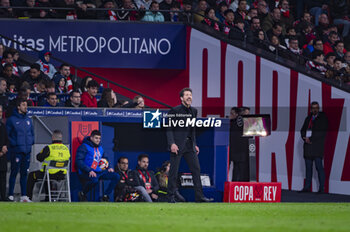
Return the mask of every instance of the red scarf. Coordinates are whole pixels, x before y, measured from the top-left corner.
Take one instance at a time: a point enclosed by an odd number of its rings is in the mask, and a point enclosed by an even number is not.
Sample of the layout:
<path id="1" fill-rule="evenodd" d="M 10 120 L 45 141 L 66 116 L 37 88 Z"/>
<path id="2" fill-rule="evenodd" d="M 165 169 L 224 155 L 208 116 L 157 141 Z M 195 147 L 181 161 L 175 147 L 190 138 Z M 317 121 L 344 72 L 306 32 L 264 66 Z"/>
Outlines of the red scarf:
<path id="1" fill-rule="evenodd" d="M 108 12 L 109 18 L 111 21 L 117 21 L 118 20 L 114 11 L 109 10 Z"/>
<path id="2" fill-rule="evenodd" d="M 212 20 L 205 18 L 204 17 L 204 21 L 210 26 L 212 26 Z M 219 25 L 215 22 L 214 23 L 213 28 L 218 31 L 220 31 Z"/>
<path id="3" fill-rule="evenodd" d="M 225 19 L 224 24 L 228 26 L 228 27 L 224 27 L 224 32 L 225 34 L 229 34 L 230 30 L 230 29 L 229 25 L 230 26 L 234 27 L 234 23 L 230 24 L 229 24 Z"/>
<path id="4" fill-rule="evenodd" d="M 46 74 L 50 73 L 49 72 L 49 66 L 50 65 L 46 64 L 40 60 L 39 61 L 43 68 L 43 72 Z"/>

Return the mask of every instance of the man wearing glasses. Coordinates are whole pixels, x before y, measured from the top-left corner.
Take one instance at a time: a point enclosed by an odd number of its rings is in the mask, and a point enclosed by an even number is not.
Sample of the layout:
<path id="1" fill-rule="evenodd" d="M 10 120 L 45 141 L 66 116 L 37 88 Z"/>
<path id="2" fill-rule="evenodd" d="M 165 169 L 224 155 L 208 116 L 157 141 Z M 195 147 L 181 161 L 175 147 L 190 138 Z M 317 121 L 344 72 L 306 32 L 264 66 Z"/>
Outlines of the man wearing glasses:
<path id="1" fill-rule="evenodd" d="M 70 97 L 69 100 L 66 101 L 65 106 L 66 107 L 87 107 L 81 103 L 81 95 L 79 91 L 75 90 L 70 93 Z"/>
<path id="2" fill-rule="evenodd" d="M 327 133 L 328 125 L 328 121 L 325 113 L 319 111 L 319 106 L 318 102 L 311 102 L 311 113 L 305 120 L 301 130 L 301 136 L 304 141 L 304 156 L 306 168 L 306 179 L 304 187 L 300 192 L 310 192 L 311 188 L 312 177 L 313 167 L 313 163 L 315 163 L 318 174 L 319 182 L 319 189 L 318 193 L 324 193 L 325 174 L 323 164 L 324 150 L 325 138 Z"/>

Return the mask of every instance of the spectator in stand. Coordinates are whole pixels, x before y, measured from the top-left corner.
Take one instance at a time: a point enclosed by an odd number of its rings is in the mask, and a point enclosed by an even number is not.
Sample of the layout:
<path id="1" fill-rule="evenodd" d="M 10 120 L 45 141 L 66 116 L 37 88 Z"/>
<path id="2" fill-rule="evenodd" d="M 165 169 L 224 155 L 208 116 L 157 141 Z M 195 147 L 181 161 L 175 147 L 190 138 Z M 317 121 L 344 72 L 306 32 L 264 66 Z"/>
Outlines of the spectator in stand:
<path id="1" fill-rule="evenodd" d="M 116 12 L 118 20 L 134 21 L 139 19 L 139 14 L 135 5 L 132 0 L 123 0 L 123 4 L 121 8 L 121 10 Z M 136 10 L 134 11 L 128 11 L 132 9 Z"/>
<path id="2" fill-rule="evenodd" d="M 239 0 L 235 0 L 231 1 L 231 3 L 229 7 L 229 9 L 231 9 L 235 12 L 237 11 L 240 6 L 240 2 L 242 1 Z M 245 2 L 245 6 L 244 11 L 245 9 L 248 13 L 249 8 L 250 8 L 248 4 L 246 3 Z"/>
<path id="3" fill-rule="evenodd" d="M 164 0 L 160 3 L 159 8 L 161 10 L 170 10 L 174 2 L 173 0 Z M 171 21 L 170 14 L 169 12 L 162 12 L 165 21 Z"/>
<path id="4" fill-rule="evenodd" d="M 41 84 L 42 86 L 42 82 L 38 82 L 40 83 L 36 86 L 41 86 L 40 89 L 40 95 L 38 96 L 38 100 L 37 105 L 40 106 L 44 106 L 46 104 L 48 97 L 47 95 L 50 93 L 55 93 L 55 83 L 52 81 L 45 81 L 45 88 L 43 91 Z"/>
<path id="5" fill-rule="evenodd" d="M 315 20 L 315 25 L 318 26 L 319 24 L 319 17 L 322 13 L 326 13 L 328 8 L 328 4 L 329 0 L 306 0 L 308 1 L 304 1 L 306 6 L 306 7 L 312 16 L 314 16 Z"/>
<path id="6" fill-rule="evenodd" d="M 327 31 L 329 26 L 329 22 L 328 15 L 324 13 L 323 13 L 319 16 L 318 21 L 318 25 L 316 25 L 315 30 L 317 36 L 321 38 L 324 34 L 324 31 Z"/>
<path id="7" fill-rule="evenodd" d="M 313 23 L 311 21 L 311 17 L 310 13 L 306 12 L 304 12 L 302 17 L 301 19 L 294 22 L 293 25 L 293 27 L 297 30 L 295 31 L 299 33 L 299 31 L 300 33 L 302 29 L 301 27 L 303 22 Z"/>
<path id="8" fill-rule="evenodd" d="M 350 51 L 347 51 L 344 56 L 344 60 L 348 67 L 349 66 L 350 68 Z"/>
<path id="9" fill-rule="evenodd" d="M 9 103 L 8 97 L 6 93 L 7 87 L 7 82 L 5 78 L 0 77 L 0 105 L 2 108 L 2 113 L 0 115 L 0 120 L 2 119 L 5 114 L 5 113 L 7 110 Z"/>
<path id="10" fill-rule="evenodd" d="M 104 0 L 102 6 L 101 4 L 100 8 L 104 8 L 109 9 L 108 11 L 104 10 L 102 11 L 98 11 L 97 16 L 98 19 L 108 20 L 112 21 L 116 21 L 118 20 L 116 12 L 111 9 L 117 8 L 117 6 L 114 0 Z"/>
<path id="11" fill-rule="evenodd" d="M 224 2 L 219 3 L 218 8 L 217 6 L 217 11 L 215 15 L 217 19 L 218 17 L 219 21 L 223 23 L 225 20 L 225 13 L 228 8 L 228 7 L 227 3 L 223 1 Z"/>
<path id="12" fill-rule="evenodd" d="M 87 87 L 87 91 L 82 94 L 81 96 L 81 100 L 82 104 L 83 104 L 88 107 L 97 107 L 97 101 L 96 96 L 98 89 L 99 85 L 98 84 L 95 80 L 92 80 L 88 82 Z"/>
<path id="13" fill-rule="evenodd" d="M 30 69 L 25 72 L 22 77 L 23 82 L 27 82 L 30 86 L 32 91 L 37 92 L 37 84 L 42 80 L 48 81 L 50 80 L 49 77 L 44 74 L 40 69 L 40 65 L 36 63 L 35 63 L 30 66 Z"/>
<path id="14" fill-rule="evenodd" d="M 248 13 L 247 8 L 247 1 L 245 0 L 239 0 L 238 3 L 238 7 L 236 11 L 235 12 L 235 21 L 237 21 L 239 19 L 246 20 L 247 18 Z M 231 6 L 230 9 L 232 9 Z"/>
<path id="15" fill-rule="evenodd" d="M 338 58 L 337 58 L 335 59 L 334 60 L 334 70 L 332 70 L 333 72 L 332 78 L 336 80 L 339 80 L 347 82 L 345 80 L 346 70 L 343 66 L 342 60 Z"/>
<path id="16" fill-rule="evenodd" d="M 47 51 L 44 51 L 39 53 L 39 60 L 35 63 L 38 63 L 40 66 L 40 70 L 51 79 L 52 79 L 55 73 L 57 72 L 54 66 L 50 63 L 51 53 Z"/>
<path id="17" fill-rule="evenodd" d="M 56 93 L 48 93 L 47 96 L 47 101 L 45 105 L 43 106 L 46 107 L 57 107 L 59 106 L 57 97 Z"/>
<path id="18" fill-rule="evenodd" d="M 24 73 L 20 73 L 22 72 L 18 69 L 19 56 L 20 57 L 18 50 L 17 50 L 13 48 L 9 48 L 9 52 L 12 54 L 13 60 L 12 64 L 13 66 L 14 71 L 13 69 L 14 76 L 15 75 L 20 76 Z M 27 64 L 23 64 L 24 67 Z"/>
<path id="19" fill-rule="evenodd" d="M 311 44 L 312 39 L 313 40 L 316 39 L 316 36 L 314 32 L 313 31 L 313 25 L 311 23 L 307 22 L 303 22 L 301 28 L 302 26 L 302 30 L 299 37 L 299 42 L 302 48 L 304 45 Z"/>
<path id="20" fill-rule="evenodd" d="M 252 18 L 250 26 L 248 30 L 247 31 L 247 38 L 249 43 L 254 43 L 255 37 L 260 29 L 261 29 L 260 24 L 260 19 L 257 17 L 253 17 L 255 18 Z"/>
<path id="21" fill-rule="evenodd" d="M 205 13 L 206 9 L 207 11 L 208 5 L 206 0 L 200 0 L 198 3 L 197 7 L 196 12 L 194 15 L 194 22 L 197 23 L 202 22 L 204 18 Z"/>
<path id="22" fill-rule="evenodd" d="M 268 49 L 267 44 L 267 40 L 265 36 L 265 32 L 261 29 L 260 29 L 256 31 L 254 35 L 254 39 L 253 40 L 256 47 L 259 48 L 266 50 Z"/>
<path id="23" fill-rule="evenodd" d="M 135 96 L 133 100 L 134 108 L 138 109 L 142 109 L 145 108 L 145 104 L 144 99 L 142 96 L 138 95 L 136 96 Z"/>
<path id="24" fill-rule="evenodd" d="M 0 201 L 7 201 L 6 194 L 6 184 L 7 164 L 7 159 L 6 154 L 8 151 L 9 142 L 8 138 L 5 124 L 2 121 L 2 117 L 0 117 Z M 0 105 L 0 116 L 2 115 L 3 111 L 3 107 L 4 106 Z M 0 84 L 1 84 L 1 78 L 0 80 Z M 1 90 L 1 86 L 0 85 L 0 90 Z"/>
<path id="25" fill-rule="evenodd" d="M 289 40 L 291 37 L 295 37 L 297 35 L 294 27 L 289 27 L 288 29 L 287 27 L 285 38 L 285 43 L 287 46 L 288 48 L 289 46 Z"/>
<path id="26" fill-rule="evenodd" d="M 224 28 L 223 29 L 224 33 L 228 35 L 232 27 L 233 28 L 235 26 L 234 21 L 234 13 L 231 9 L 227 9 L 229 10 L 226 10 L 224 14 L 225 16 L 224 24 L 225 24 Z"/>
<path id="27" fill-rule="evenodd" d="M 59 69 L 59 73 L 58 71 L 54 76 L 53 79 L 55 83 L 58 83 L 62 76 L 66 79 L 66 84 L 67 92 L 69 93 L 74 89 L 79 89 L 80 87 L 80 82 L 79 78 L 74 75 L 72 75 L 70 69 L 70 65 L 66 64 L 62 64 Z"/>
<path id="28" fill-rule="evenodd" d="M 326 64 L 324 60 L 324 55 L 321 51 L 317 51 L 317 50 L 312 53 L 312 62 L 311 60 L 307 61 L 306 66 L 307 68 L 311 70 L 319 73 L 323 75 L 324 75 L 327 70 L 325 67 Z"/>
<path id="29" fill-rule="evenodd" d="M 215 16 L 215 10 L 212 8 L 210 7 L 206 9 L 205 14 L 206 17 L 203 19 L 202 23 L 209 26 L 210 27 L 217 31 L 219 31 L 221 30 L 219 24 L 215 21 L 219 21 L 218 20 Z"/>
<path id="30" fill-rule="evenodd" d="M 171 6 L 170 11 L 171 9 L 170 16 L 170 21 L 173 22 L 179 22 L 181 20 L 180 17 L 180 13 L 181 5 L 177 2 L 173 2 L 173 4 Z"/>
<path id="31" fill-rule="evenodd" d="M 309 58 L 311 58 L 311 55 L 313 51 L 317 50 L 322 52 L 323 54 L 323 43 L 322 39 L 314 39 L 312 45 L 309 44 L 304 47 L 303 48 L 303 56 L 305 56 Z"/>
<path id="32" fill-rule="evenodd" d="M 330 52 L 334 52 L 334 48 L 336 41 L 340 40 L 339 39 L 338 34 L 335 32 L 333 31 L 329 33 L 328 37 L 328 41 L 325 42 L 323 46 L 324 52 L 325 56 L 326 55 Z"/>
<path id="33" fill-rule="evenodd" d="M 283 45 L 282 46 L 279 39 L 276 35 L 272 35 L 270 38 L 270 43 L 272 44 L 268 47 L 271 52 L 276 52 L 277 49 L 279 51 L 279 55 L 283 57 L 285 57 L 286 53 L 285 52 L 287 48 Z"/>
<path id="34" fill-rule="evenodd" d="M 289 50 L 292 54 L 290 58 L 292 60 L 298 60 L 299 56 L 303 53 L 302 52 L 299 48 L 298 40 L 297 37 L 290 37 L 289 42 L 288 40 L 289 44 L 288 48 Z"/>
<path id="35" fill-rule="evenodd" d="M 120 180 L 116 186 L 114 192 L 114 198 L 115 202 L 133 202 L 139 200 L 140 196 L 140 195 L 137 190 L 132 186 L 136 185 L 134 183 L 134 179 L 132 170 L 128 169 L 129 165 L 129 163 L 128 158 L 124 157 L 120 157 L 117 164 L 115 168 L 115 170 L 120 176 Z"/>
<path id="36" fill-rule="evenodd" d="M 184 22 L 192 22 L 193 15 L 191 11 L 192 11 L 192 1 L 190 0 L 183 0 L 182 3 L 182 8 L 183 12 L 180 16 L 180 17 L 179 21 Z"/>
<path id="37" fill-rule="evenodd" d="M 263 22 L 262 21 L 262 26 L 261 26 L 264 31 L 267 32 L 271 30 L 272 30 L 273 26 L 277 24 L 281 26 L 281 33 L 285 30 L 282 24 L 280 24 L 281 14 L 281 12 L 279 8 L 274 8 L 270 14 L 266 17 L 265 18 Z"/>
<path id="38" fill-rule="evenodd" d="M 153 172 L 148 170 L 149 162 L 149 156 L 146 154 L 142 154 L 138 156 L 138 164 L 133 172 L 134 179 L 135 183 L 135 189 L 136 189 L 141 192 L 143 198 L 146 202 L 150 202 L 157 201 L 158 197 L 157 193 L 159 189 L 159 186 L 156 178 L 155 177 Z"/>
<path id="39" fill-rule="evenodd" d="M 74 108 L 81 107 L 87 107 L 81 103 L 81 95 L 79 91 L 75 90 L 74 90 L 70 93 L 70 97 L 65 103 L 65 107 L 76 107 Z"/>
<path id="40" fill-rule="evenodd" d="M 14 18 L 14 13 L 12 8 L 4 8 L 0 9 L 0 18 Z M 12 6 L 10 4 L 10 0 L 1 0 L 0 2 L 0 6 L 3 7 L 8 7 Z"/>
<path id="41" fill-rule="evenodd" d="M 120 103 L 119 105 L 117 99 L 116 95 L 113 90 L 109 88 L 105 88 L 102 93 L 101 99 L 100 100 L 97 104 L 97 107 L 109 108 L 113 108 L 120 107 Z"/>
<path id="42" fill-rule="evenodd" d="M 5 49 L 4 45 L 0 43 L 0 60 L 2 60 L 4 51 L 5 51 Z M 1 68 L 1 64 L 0 66 Z"/>
<path id="43" fill-rule="evenodd" d="M 74 10 L 67 9 L 66 11 L 65 9 L 59 10 L 55 10 L 55 14 L 54 17 L 69 20 L 75 20 L 79 17 L 76 15 L 80 14 L 79 11 L 82 11 L 78 4 L 75 3 L 75 0 L 52 0 L 52 4 L 56 7 L 63 8 L 73 8 Z"/>
<path id="44" fill-rule="evenodd" d="M 335 49 L 336 58 L 343 60 L 344 60 L 344 56 L 346 52 L 345 48 L 344 47 L 344 42 L 340 40 L 339 40 L 335 42 L 334 51 Z"/>
<path id="45" fill-rule="evenodd" d="M 280 20 L 281 24 L 285 26 L 286 27 L 284 28 L 293 26 L 294 19 L 293 15 L 290 11 L 289 1 L 287 0 L 281 0 L 283 1 L 279 1 L 279 6 L 281 13 L 281 15 Z"/>
<path id="46" fill-rule="evenodd" d="M 90 76 L 85 76 L 82 81 L 81 84 L 81 93 L 83 93 L 87 91 L 87 86 L 88 82 L 92 80 L 92 77 Z"/>
<path id="47" fill-rule="evenodd" d="M 13 66 L 10 64 L 8 63 L 4 65 L 3 70 L 1 74 L 2 77 L 6 79 L 7 83 L 7 88 L 9 91 L 9 92 L 13 93 L 17 92 L 20 87 L 20 78 L 17 76 L 13 74 Z"/>
<path id="48" fill-rule="evenodd" d="M 135 3 L 138 9 L 143 10 L 149 10 L 151 6 L 151 4 L 153 0 L 134 0 Z"/>
<path id="49" fill-rule="evenodd" d="M 251 27 L 252 21 L 253 18 L 257 17 L 258 13 L 257 15 L 257 9 L 253 8 L 250 8 L 246 17 L 245 23 L 246 27 L 246 29 L 249 29 Z M 260 23 L 260 20 L 259 21 Z"/>
<path id="50" fill-rule="evenodd" d="M 67 93 L 67 88 L 66 79 L 63 77 L 60 78 L 58 83 L 55 83 L 56 88 L 56 92 L 59 93 Z"/>
<path id="51" fill-rule="evenodd" d="M 11 172 L 9 182 L 9 195 L 8 199 L 11 201 L 14 201 L 14 190 L 17 174 L 20 170 L 20 177 L 21 195 L 20 202 L 32 202 L 27 196 L 26 186 L 27 184 L 27 172 L 29 167 L 31 150 L 34 143 L 34 132 L 32 120 L 27 116 L 27 101 L 23 98 L 18 100 L 16 105 L 17 107 L 12 116 L 7 120 L 6 124 L 6 128 L 8 133 L 10 144 L 9 150 L 11 151 Z"/>
<path id="52" fill-rule="evenodd" d="M 20 9 L 15 11 L 15 15 L 18 17 L 29 18 L 40 18 L 40 11 L 35 9 L 35 0 L 25 0 L 27 1 L 23 2 L 23 7 L 27 7 L 27 9 Z M 30 9 L 31 8 L 33 9 Z"/>
<path id="53" fill-rule="evenodd" d="M 345 0 L 331 0 L 331 7 L 330 5 L 331 10 L 330 11 L 333 19 L 333 23 L 336 25 L 343 25 L 343 30 L 342 35 L 344 38 L 348 36 L 349 34 L 350 27 L 349 8 L 348 3 L 349 5 L 349 1 Z"/>
<path id="54" fill-rule="evenodd" d="M 326 57 L 326 64 L 327 62 L 326 68 L 328 69 L 332 69 L 334 66 L 334 61 L 336 57 L 335 53 L 334 52 L 330 52 L 326 55 L 325 59 Z"/>
<path id="55" fill-rule="evenodd" d="M 17 105 L 18 101 L 23 99 L 27 102 L 27 106 L 31 106 L 29 107 L 35 106 L 34 102 L 33 101 L 30 97 L 31 90 L 30 89 L 29 85 L 23 84 L 19 90 L 17 96 L 17 97 L 10 101 L 9 100 L 8 108 L 6 112 L 6 118 L 7 118 L 11 117 L 14 112 L 17 108 Z"/>
<path id="56" fill-rule="evenodd" d="M 48 7 L 48 8 L 52 7 L 52 5 L 50 1 L 48 0 L 37 0 L 36 2 L 36 6 L 39 7 Z M 39 11 L 40 13 L 40 18 L 50 18 L 52 15 L 50 11 L 46 10 L 41 10 Z"/>
<path id="57" fill-rule="evenodd" d="M 150 6 L 150 10 L 148 11 L 146 11 L 145 15 L 142 19 L 142 21 L 153 22 L 164 22 L 164 17 L 162 13 L 160 12 L 159 11 L 159 3 L 153 0 Z"/>
<path id="58" fill-rule="evenodd" d="M 87 193 L 95 187 L 99 182 L 99 180 L 111 180 L 107 188 L 103 193 L 104 194 L 101 201 L 109 202 L 109 196 L 112 192 L 119 181 L 120 177 L 118 173 L 115 173 L 113 168 L 102 169 L 99 164 L 101 160 L 105 154 L 101 144 L 101 132 L 97 130 L 93 130 L 89 137 L 84 138 L 83 142 L 78 148 L 76 154 L 76 166 L 77 164 L 79 178 L 84 181 L 82 191 L 78 193 L 80 201 L 87 201 Z"/>
<path id="59" fill-rule="evenodd" d="M 229 33 L 229 38 L 233 40 L 235 40 L 244 41 L 246 36 L 245 33 L 244 27 L 245 25 L 243 20 L 241 19 L 237 19 L 234 28 L 231 29 Z"/>
<path id="60" fill-rule="evenodd" d="M 269 12 L 268 11 L 268 6 L 266 2 L 266 1 L 261 0 L 260 2 L 259 0 L 257 4 L 258 16 L 260 20 L 260 22 L 263 22 L 266 17 L 267 17 Z"/>
<path id="61" fill-rule="evenodd" d="M 275 23 L 272 28 L 273 29 L 271 29 L 265 33 L 267 34 L 267 37 L 271 39 L 273 35 L 277 37 L 279 41 L 282 46 L 286 47 L 284 36 L 282 34 L 283 27 L 282 26 L 280 23 Z"/>
<path id="62" fill-rule="evenodd" d="M 1 70 L 2 70 L 4 65 L 7 64 L 7 63 L 12 65 L 13 69 L 13 74 L 17 76 L 19 76 L 18 68 L 15 62 L 14 61 L 14 57 L 13 59 L 14 53 L 13 55 L 13 50 L 8 49 L 4 51 L 2 59 L 2 63 Z"/>

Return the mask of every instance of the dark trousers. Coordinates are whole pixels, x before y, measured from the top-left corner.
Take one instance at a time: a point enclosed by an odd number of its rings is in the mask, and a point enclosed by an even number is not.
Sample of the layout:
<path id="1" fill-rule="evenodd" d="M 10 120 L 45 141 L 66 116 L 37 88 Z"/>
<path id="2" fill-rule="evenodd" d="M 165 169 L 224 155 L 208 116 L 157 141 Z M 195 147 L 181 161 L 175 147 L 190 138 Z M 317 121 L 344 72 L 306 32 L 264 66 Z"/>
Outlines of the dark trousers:
<path id="1" fill-rule="evenodd" d="M 32 199 L 33 191 L 35 183 L 40 179 L 43 179 L 45 173 L 40 171 L 37 171 L 29 173 L 28 177 L 27 186 L 27 196 L 31 199 Z M 50 180 L 61 180 L 65 179 L 65 174 L 62 174 L 64 173 L 60 171 L 60 172 L 54 174 L 50 174 Z M 44 185 L 44 190 L 45 190 L 47 194 L 48 191 L 47 184 Z M 46 179 L 45 181 L 47 181 Z"/>
<path id="2" fill-rule="evenodd" d="M 250 181 L 249 168 L 249 161 L 234 161 L 233 173 L 232 177 L 232 181 L 237 182 L 248 182 Z"/>
<path id="3" fill-rule="evenodd" d="M 194 185 L 195 195 L 195 199 L 198 200 L 203 197 L 202 186 L 200 176 L 200 166 L 198 156 L 193 150 L 193 144 L 191 140 L 187 140 L 186 146 L 184 151 L 183 152 L 178 154 L 172 153 L 170 155 L 170 168 L 168 180 L 168 191 L 169 197 L 173 197 L 175 192 L 176 190 L 177 192 L 177 183 L 178 171 L 180 163 L 182 157 L 184 157 L 187 164 L 192 174 L 193 183 Z"/>
<path id="4" fill-rule="evenodd" d="M 6 199 L 6 176 L 7 172 L 5 171 L 0 171 L 0 199 L 1 201 L 5 201 Z"/>
<path id="5" fill-rule="evenodd" d="M 30 161 L 30 153 L 27 154 L 23 153 L 12 153 L 11 156 L 11 170 L 9 182 L 9 196 L 13 196 L 17 173 L 20 172 L 20 177 L 21 195 L 24 196 L 26 195 L 27 176 L 28 174 L 27 172 L 29 167 Z"/>
<path id="6" fill-rule="evenodd" d="M 311 187 L 312 178 L 313 170 L 313 162 L 315 162 L 316 168 L 318 174 L 319 182 L 319 190 L 322 191 L 324 190 L 325 178 L 325 174 L 322 161 L 322 158 L 306 159 L 305 157 L 306 171 L 306 180 L 305 184 L 304 189 L 309 190 Z"/>
<path id="7" fill-rule="evenodd" d="M 83 192 L 85 195 L 98 184 L 99 180 L 110 180 L 110 184 L 109 185 L 104 193 L 104 195 L 108 195 L 112 193 L 113 190 L 119 182 L 120 176 L 118 173 L 113 172 L 109 172 L 106 170 L 105 170 L 101 172 L 96 172 L 97 177 L 89 177 L 89 175 L 88 173 L 84 173 L 80 175 L 80 177 L 84 183 L 83 184 Z"/>

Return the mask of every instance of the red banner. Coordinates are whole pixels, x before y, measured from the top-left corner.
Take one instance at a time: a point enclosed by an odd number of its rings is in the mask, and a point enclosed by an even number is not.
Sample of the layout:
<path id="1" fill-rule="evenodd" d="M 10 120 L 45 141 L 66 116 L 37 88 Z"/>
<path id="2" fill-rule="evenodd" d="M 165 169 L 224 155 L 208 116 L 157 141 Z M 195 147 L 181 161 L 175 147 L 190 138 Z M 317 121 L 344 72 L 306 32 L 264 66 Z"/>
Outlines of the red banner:
<path id="1" fill-rule="evenodd" d="M 71 139 L 72 151 L 71 149 L 72 155 L 72 172 L 76 172 L 75 160 L 77 148 L 81 145 L 84 138 L 90 135 L 93 130 L 99 130 L 99 122 L 91 121 L 73 121 L 71 125 Z"/>
<path id="2" fill-rule="evenodd" d="M 224 202 L 231 202 L 229 203 L 236 202 L 281 202 L 281 183 L 270 183 L 248 182 L 225 182 L 224 198 Z"/>

